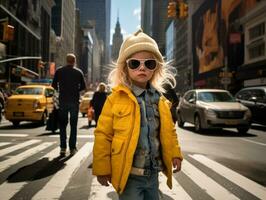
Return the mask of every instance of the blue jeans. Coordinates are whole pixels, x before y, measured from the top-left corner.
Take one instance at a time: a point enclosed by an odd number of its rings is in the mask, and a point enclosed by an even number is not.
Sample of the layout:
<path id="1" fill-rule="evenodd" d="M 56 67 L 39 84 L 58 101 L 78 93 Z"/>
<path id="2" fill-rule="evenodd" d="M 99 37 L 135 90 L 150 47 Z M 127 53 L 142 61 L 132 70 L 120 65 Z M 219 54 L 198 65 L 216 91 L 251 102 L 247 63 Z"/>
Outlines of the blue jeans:
<path id="1" fill-rule="evenodd" d="M 129 176 L 124 192 L 120 195 L 119 196 L 119 200 L 159 200 L 159 187 L 158 176 L 158 172 L 152 172 L 150 176 L 146 176 L 130 175 Z"/>
<path id="2" fill-rule="evenodd" d="M 61 105 L 60 103 L 59 114 L 60 132 L 60 146 L 61 148 L 65 148 L 67 147 L 66 142 L 67 136 L 66 132 L 66 128 L 68 123 L 68 113 L 70 113 L 70 123 L 71 131 L 70 129 L 69 147 L 70 149 L 74 149 L 76 148 L 77 132 L 77 125 L 78 119 L 79 105 L 77 104 L 65 104 Z"/>

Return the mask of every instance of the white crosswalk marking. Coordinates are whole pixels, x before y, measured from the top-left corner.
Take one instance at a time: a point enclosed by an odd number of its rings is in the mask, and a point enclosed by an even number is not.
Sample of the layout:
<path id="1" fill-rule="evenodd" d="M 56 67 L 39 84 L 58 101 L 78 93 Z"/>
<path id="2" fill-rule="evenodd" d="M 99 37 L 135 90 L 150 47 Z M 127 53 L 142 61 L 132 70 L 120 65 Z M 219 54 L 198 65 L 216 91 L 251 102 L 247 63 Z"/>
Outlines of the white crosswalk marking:
<path id="1" fill-rule="evenodd" d="M 92 152 L 93 144 L 92 142 L 86 142 L 75 155 L 68 160 L 64 161 L 65 167 L 55 173 L 47 183 L 33 196 L 32 200 L 41 199 L 58 199 L 62 198 L 62 194 L 72 188 L 66 186 L 70 183 L 72 184 L 79 173 L 76 173 L 81 167 Z M 184 159 L 182 163 L 182 172 L 199 187 L 202 189 L 202 193 L 206 193 L 214 199 L 220 200 L 237 200 L 240 198 L 237 193 L 233 194 L 228 190 L 227 186 L 222 186 L 215 181 L 215 179 L 208 177 L 208 173 L 204 173 L 200 170 L 201 166 L 192 165 L 188 160 Z M 228 168 L 219 163 L 212 160 L 205 156 L 197 154 L 189 154 L 190 159 L 192 159 L 200 163 L 213 170 L 217 175 L 222 177 L 242 188 L 247 192 L 261 199 L 266 199 L 266 188 Z M 21 150 L 22 152 L 16 155 L 10 155 L 10 157 L 4 157 L 0 163 L 0 173 L 3 172 L 10 167 L 16 166 L 16 164 L 46 149 L 57 142 L 47 142 L 41 143 L 41 140 L 34 139 L 12 146 L 8 146 L 0 150 L 0 157 L 8 154 L 12 152 Z M 161 172 L 159 175 L 159 188 L 161 192 L 161 199 L 173 199 L 192 200 L 192 196 L 194 198 L 195 194 L 190 194 L 182 187 L 183 183 L 177 181 L 173 176 L 173 187 L 171 191 L 166 184 L 166 178 Z M 22 181 L 7 181 L 7 180 L 0 185 L 0 195 L 1 199 L 10 199 L 21 195 L 20 191 L 26 192 L 27 185 L 31 183 L 29 178 Z M 96 177 L 92 178 L 90 193 L 87 200 L 118 200 L 118 196 L 113 187 L 112 186 L 106 187 L 100 185 L 97 181 Z M 46 158 L 50 161 L 58 157 L 59 152 L 59 148 L 57 147 L 52 149 L 45 155 L 38 159 L 39 160 Z M 31 172 L 33 177 L 46 167 L 45 165 Z M 0 142 L 0 146 L 5 146 L 11 144 L 11 142 Z M 92 138 L 92 135 L 84 135 L 85 138 Z M 34 146 L 24 151 L 22 149 L 30 146 Z M 33 164 L 36 160 L 29 161 Z"/>
<path id="2" fill-rule="evenodd" d="M 53 142 L 45 142 L 35 147 L 25 151 L 23 153 L 17 154 L 17 155 L 10 158 L 1 162 L 0 163 L 0 172 L 1 172 L 7 169 L 11 166 L 31 156 L 47 148 L 53 144 L 55 143 Z"/>
<path id="3" fill-rule="evenodd" d="M 187 161 L 185 160 L 183 160 L 182 165 L 182 172 L 183 172 L 189 177 L 200 187 L 204 190 L 211 196 L 215 199 L 220 200 L 218 199 L 222 200 L 226 199 L 227 200 L 234 200 L 239 199 L 220 185 L 214 181 L 198 169 Z"/>
<path id="4" fill-rule="evenodd" d="M 0 136 L 1 137 L 26 137 L 29 135 L 27 134 L 5 134 L 1 133 Z"/>
<path id="5" fill-rule="evenodd" d="M 9 199 L 22 189 L 28 182 L 24 181 L 25 182 L 16 182 L 14 183 L 6 181 L 1 185 L 0 186 L 0 193 L 1 199 Z M 54 158 L 58 157 L 58 154 L 59 150 L 60 149 L 56 148 L 50 152 L 42 157 L 41 156 L 40 160 L 44 158 L 48 158 L 49 161 L 53 160 Z M 39 169 L 35 169 L 37 170 L 33 173 L 37 173 L 38 170 L 41 170 Z"/>
<path id="6" fill-rule="evenodd" d="M 77 135 L 77 138 L 95 138 L 94 135 Z M 52 135 L 48 137 L 56 138 L 54 137 L 59 138 L 59 135 Z"/>
<path id="7" fill-rule="evenodd" d="M 166 176 L 161 173 L 159 175 L 159 188 L 161 192 L 165 195 L 169 196 L 174 199 L 191 200 L 193 199 L 186 193 L 186 192 L 182 187 L 176 180 L 173 176 L 172 179 L 172 190 L 170 190 L 166 183 L 167 179 Z"/>
<path id="8" fill-rule="evenodd" d="M 94 177 L 92 181 L 91 188 L 91 190 L 90 195 L 88 199 L 91 200 L 106 200 L 110 199 L 114 200 L 118 200 L 118 196 L 115 191 L 113 187 L 111 186 L 106 187 L 99 184 L 96 177 Z"/>
<path id="9" fill-rule="evenodd" d="M 32 144 L 40 142 L 40 140 L 29 140 L 29 141 L 22 143 L 21 143 L 17 145 L 6 148 L 2 150 L 0 150 L 0 156 L 1 156 L 5 155 L 9 153 L 17 150 Z"/>
<path id="10" fill-rule="evenodd" d="M 33 200 L 48 199 L 48 200 L 53 199 L 59 199 L 62 193 L 72 176 L 75 172 L 80 166 L 88 155 L 91 153 L 93 145 L 92 143 L 86 143 L 72 158 L 65 162 L 65 166 L 62 170 L 58 171 L 44 187 L 32 198 Z"/>
<path id="11" fill-rule="evenodd" d="M 0 145 L 0 147 L 5 146 L 12 143 L 8 142 L 1 142 Z"/>
<path id="12" fill-rule="evenodd" d="M 234 183 L 241 187 L 255 196 L 256 196 L 261 199 L 266 199 L 266 188 L 247 178 L 216 162 L 202 155 L 196 154 L 192 155 L 190 155 L 190 156 L 204 165 L 212 169 L 217 173 L 221 175 L 229 180 Z"/>

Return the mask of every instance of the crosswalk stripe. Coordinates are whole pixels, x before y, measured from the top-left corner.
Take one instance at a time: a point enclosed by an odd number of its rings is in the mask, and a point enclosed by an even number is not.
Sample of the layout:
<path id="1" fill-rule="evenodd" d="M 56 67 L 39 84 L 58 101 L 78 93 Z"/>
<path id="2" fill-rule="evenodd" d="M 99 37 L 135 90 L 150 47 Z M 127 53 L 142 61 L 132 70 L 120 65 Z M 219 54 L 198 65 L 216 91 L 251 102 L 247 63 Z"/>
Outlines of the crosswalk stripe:
<path id="1" fill-rule="evenodd" d="M 0 145 L 0 147 L 5 146 L 12 143 L 8 142 L 1 142 Z"/>
<path id="2" fill-rule="evenodd" d="M 1 137 L 26 137 L 29 135 L 27 134 L 5 134 L 1 133 L 0 136 Z"/>
<path id="3" fill-rule="evenodd" d="M 62 193 L 72 176 L 75 172 L 80 166 L 86 158 L 87 157 L 88 157 L 92 150 L 93 144 L 88 142 L 70 159 L 64 163 L 66 166 L 61 170 L 56 173 L 51 179 L 39 192 L 34 195 L 33 200 L 46 199 L 59 199 Z"/>
<path id="4" fill-rule="evenodd" d="M 10 158 L 1 162 L 0 163 L 0 172 L 1 172 L 7 169 L 13 165 L 33 155 L 54 144 L 54 142 L 45 142 L 35 147 L 25 151 L 22 153 L 18 154 L 15 156 L 13 156 Z"/>
<path id="5" fill-rule="evenodd" d="M 27 146 L 35 143 L 40 142 L 40 140 L 30 140 L 23 143 L 20 143 L 20 144 L 9 147 L 2 150 L 0 150 L 0 156 L 2 156 L 17 150 Z"/>
<path id="6" fill-rule="evenodd" d="M 22 189 L 28 182 L 25 181 L 21 182 L 16 182 L 14 183 L 6 181 L 1 185 L 0 186 L 0 193 L 1 199 L 9 199 Z M 54 158 L 58 157 L 59 150 L 57 147 L 50 152 L 39 159 L 42 160 L 44 158 L 48 158 L 49 161 L 53 160 Z M 39 168 L 34 171 L 35 174 L 43 168 Z"/>
<path id="7" fill-rule="evenodd" d="M 204 190 L 211 196 L 215 199 L 220 200 L 228 199 L 227 200 L 235 199 L 233 200 L 239 199 L 234 195 L 217 183 L 202 172 L 194 166 L 187 161 L 183 159 L 182 164 L 182 172 L 183 172 L 189 177 L 200 187 Z"/>
<path id="8" fill-rule="evenodd" d="M 172 179 L 172 189 L 170 190 L 166 184 L 167 179 L 166 176 L 161 173 L 159 175 L 159 188 L 160 190 L 163 194 L 164 195 L 170 196 L 173 200 L 174 199 L 191 200 L 193 200 L 192 199 L 183 188 L 176 180 L 173 176 Z"/>
<path id="9" fill-rule="evenodd" d="M 106 199 L 118 200 L 118 196 L 113 187 L 111 186 L 106 187 L 99 184 L 96 177 L 93 177 L 92 181 L 91 186 L 90 194 L 88 200 L 108 200 Z M 109 195 L 112 194 L 114 195 Z"/>
<path id="10" fill-rule="evenodd" d="M 230 169 L 202 155 L 196 154 L 192 155 L 189 155 L 189 156 L 206 166 L 212 169 L 217 173 L 221 175 L 230 181 L 241 187 L 247 191 L 255 196 L 256 196 L 261 199 L 265 199 L 266 197 L 266 188 L 249 179 Z"/>
<path id="11" fill-rule="evenodd" d="M 94 138 L 94 135 L 77 135 L 77 138 Z M 59 138 L 59 135 L 52 135 L 48 137 L 56 138 L 54 137 Z"/>

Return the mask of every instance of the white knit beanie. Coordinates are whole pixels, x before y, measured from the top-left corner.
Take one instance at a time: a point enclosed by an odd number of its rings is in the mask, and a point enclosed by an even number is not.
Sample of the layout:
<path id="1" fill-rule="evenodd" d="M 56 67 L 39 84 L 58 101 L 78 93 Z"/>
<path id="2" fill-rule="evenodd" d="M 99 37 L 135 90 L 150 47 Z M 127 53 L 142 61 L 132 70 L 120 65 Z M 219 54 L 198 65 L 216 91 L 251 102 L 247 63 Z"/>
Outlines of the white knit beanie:
<path id="1" fill-rule="evenodd" d="M 162 63 L 163 62 L 163 58 L 160 52 L 157 44 L 154 39 L 153 39 L 149 36 L 147 34 L 143 33 L 142 29 L 140 29 L 132 35 L 126 38 L 122 44 L 119 52 L 119 56 L 117 62 L 119 64 L 123 64 L 125 63 L 127 58 L 128 58 L 133 54 L 142 51 L 147 51 L 153 53 L 158 61 Z"/>

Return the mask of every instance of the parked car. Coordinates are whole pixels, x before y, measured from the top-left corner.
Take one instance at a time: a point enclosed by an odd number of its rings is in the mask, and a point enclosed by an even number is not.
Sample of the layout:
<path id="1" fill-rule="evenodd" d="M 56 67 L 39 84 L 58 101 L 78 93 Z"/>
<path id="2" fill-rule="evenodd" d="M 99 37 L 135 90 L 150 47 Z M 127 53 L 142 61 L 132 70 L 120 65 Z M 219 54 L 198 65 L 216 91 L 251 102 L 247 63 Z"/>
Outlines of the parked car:
<path id="1" fill-rule="evenodd" d="M 183 127 L 185 122 L 191 123 L 195 125 L 195 132 L 202 132 L 203 129 L 218 128 L 237 128 L 238 132 L 243 134 L 247 132 L 250 127 L 251 113 L 247 107 L 236 101 L 232 95 L 228 91 L 224 90 L 212 89 L 194 89 L 196 90 L 191 90 L 185 93 L 183 97 L 180 101 L 177 111 L 178 126 Z"/>
<path id="2" fill-rule="evenodd" d="M 235 96 L 237 100 L 243 104 L 251 110 L 252 116 L 252 122 L 264 125 L 266 125 L 266 119 L 265 115 L 266 111 L 266 86 L 260 86 L 258 87 L 253 87 L 241 89 Z"/>
<path id="3" fill-rule="evenodd" d="M 46 85 L 27 85 L 23 86 L 19 86 L 14 92 L 7 100 L 5 110 L 5 118 L 13 123 L 14 126 L 18 126 L 21 121 L 30 121 L 37 122 L 41 124 L 46 124 L 48 114 L 53 111 L 53 100 L 52 98 L 54 93 L 54 89 L 50 86 Z"/>
<path id="4" fill-rule="evenodd" d="M 90 106 L 90 102 L 93 96 L 94 92 L 93 91 L 89 91 L 85 93 L 81 98 L 80 105 L 79 104 L 79 109 L 83 117 L 85 117 L 86 113 L 87 114 L 89 106 Z"/>

